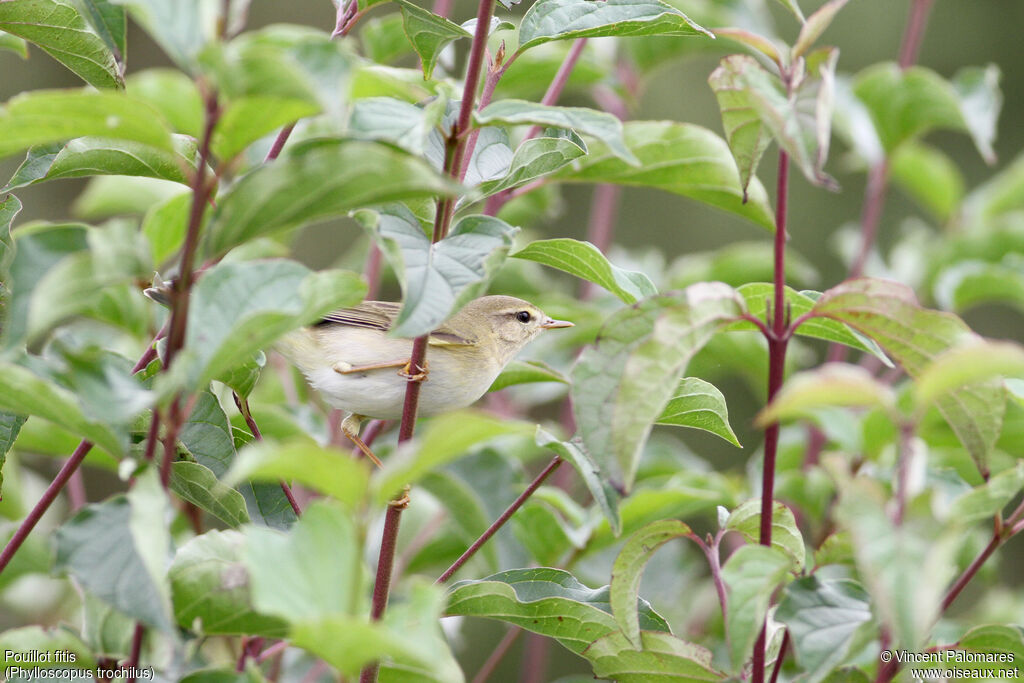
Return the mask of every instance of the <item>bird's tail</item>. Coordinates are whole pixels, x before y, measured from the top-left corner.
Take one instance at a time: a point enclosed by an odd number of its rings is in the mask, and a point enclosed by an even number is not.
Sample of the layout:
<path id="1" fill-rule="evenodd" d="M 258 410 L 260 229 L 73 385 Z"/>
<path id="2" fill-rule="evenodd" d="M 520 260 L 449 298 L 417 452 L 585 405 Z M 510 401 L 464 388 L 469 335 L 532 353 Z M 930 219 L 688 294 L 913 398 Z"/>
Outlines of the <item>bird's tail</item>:
<path id="1" fill-rule="evenodd" d="M 300 328 L 284 336 L 274 345 L 274 349 L 280 353 L 290 362 L 306 375 L 324 364 L 322 353 L 309 328 Z"/>

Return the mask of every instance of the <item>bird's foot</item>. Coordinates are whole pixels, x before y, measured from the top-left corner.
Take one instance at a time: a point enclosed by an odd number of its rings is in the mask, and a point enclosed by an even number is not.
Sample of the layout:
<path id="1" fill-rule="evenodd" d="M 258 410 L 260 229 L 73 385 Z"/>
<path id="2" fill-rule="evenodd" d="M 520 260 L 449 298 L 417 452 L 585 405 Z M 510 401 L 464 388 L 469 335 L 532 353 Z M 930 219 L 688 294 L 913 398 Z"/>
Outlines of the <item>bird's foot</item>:
<path id="1" fill-rule="evenodd" d="M 410 485 L 404 485 L 401 496 L 388 502 L 388 506 L 401 510 L 405 509 L 410 504 L 411 500 L 409 495 L 410 489 Z"/>
<path id="2" fill-rule="evenodd" d="M 341 431 L 359 450 L 379 468 L 383 468 L 383 463 L 372 451 L 369 447 L 359 436 L 359 430 L 361 417 L 353 414 L 346 417 L 341 424 Z"/>
<path id="3" fill-rule="evenodd" d="M 429 364 L 427 360 L 424 360 L 422 366 L 417 366 L 417 372 L 412 372 L 412 361 L 410 359 L 397 374 L 400 376 L 405 378 L 409 381 L 421 382 L 427 379 L 429 372 Z"/>

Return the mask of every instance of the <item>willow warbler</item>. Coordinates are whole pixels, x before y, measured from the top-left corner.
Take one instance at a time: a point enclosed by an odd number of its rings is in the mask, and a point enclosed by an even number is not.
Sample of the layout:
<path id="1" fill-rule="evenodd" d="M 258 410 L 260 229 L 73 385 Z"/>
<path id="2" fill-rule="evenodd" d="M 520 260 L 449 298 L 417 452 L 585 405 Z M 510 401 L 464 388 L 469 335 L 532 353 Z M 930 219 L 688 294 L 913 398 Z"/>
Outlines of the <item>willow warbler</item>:
<path id="1" fill-rule="evenodd" d="M 319 391 L 330 405 L 349 413 L 342 426 L 347 435 L 358 444 L 358 425 L 361 418 L 394 419 L 401 417 L 410 372 L 424 373 L 417 414 L 429 416 L 469 406 L 483 395 L 509 361 L 544 329 L 570 327 L 573 323 L 549 318 L 537 307 L 523 300 L 506 296 L 485 296 L 472 301 L 428 337 L 427 368 L 409 369 L 413 340 L 392 337 L 387 334 L 401 307 L 399 303 L 371 301 L 330 314 L 314 326 L 301 329 L 285 337 L 277 347 L 305 376 L 312 387 Z"/>

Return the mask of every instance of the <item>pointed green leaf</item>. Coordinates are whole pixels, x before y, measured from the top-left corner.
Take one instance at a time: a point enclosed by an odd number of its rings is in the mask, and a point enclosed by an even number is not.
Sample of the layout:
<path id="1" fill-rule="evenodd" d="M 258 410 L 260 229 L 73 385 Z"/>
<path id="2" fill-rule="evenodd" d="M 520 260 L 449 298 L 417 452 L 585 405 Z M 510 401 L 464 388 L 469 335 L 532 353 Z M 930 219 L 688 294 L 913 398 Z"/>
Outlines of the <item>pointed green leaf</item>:
<path id="1" fill-rule="evenodd" d="M 839 11 L 849 0 L 830 0 L 809 16 L 801 28 L 798 38 L 792 49 L 792 55 L 794 59 L 806 54 L 830 25 Z"/>
<path id="2" fill-rule="evenodd" d="M 722 576 L 727 588 L 727 608 L 725 617 L 729 651 L 733 669 L 739 672 L 747 660 L 758 635 L 763 628 L 771 596 L 792 567 L 791 559 L 774 547 L 766 547 L 758 545 L 748 545 L 740 548 L 730 556 L 722 569 Z"/>
<path id="3" fill-rule="evenodd" d="M 356 529 L 348 513 L 339 505 L 325 501 L 315 501 L 287 534 L 263 527 L 249 527 L 245 529 L 244 563 L 249 573 L 253 604 L 257 611 L 292 622 L 324 616 L 356 614 L 361 598 L 359 591 L 362 584 L 361 554 Z"/>
<path id="4" fill-rule="evenodd" d="M 951 504 L 947 514 L 949 518 L 963 524 L 968 524 L 982 520 L 989 520 L 1013 500 L 1024 486 L 1024 462 L 1017 461 L 1016 466 L 992 476 L 988 481 L 957 497 Z"/>
<path id="5" fill-rule="evenodd" d="M 352 105 L 348 126 L 349 134 L 362 139 L 387 141 L 392 142 L 414 154 L 420 155 L 424 154 L 431 132 L 441 123 L 441 117 L 444 113 L 444 105 L 437 111 L 431 106 L 423 108 L 392 97 L 368 97 L 356 100 Z"/>
<path id="6" fill-rule="evenodd" d="M 647 276 L 643 273 L 621 269 L 611 264 L 598 248 L 591 243 L 568 238 L 556 238 L 545 240 L 535 240 L 511 256 L 541 263 L 558 269 L 599 285 L 617 296 L 627 304 L 631 304 L 643 298 L 657 293 L 657 289 Z"/>
<path id="7" fill-rule="evenodd" d="M 201 136 L 204 116 L 202 99 L 195 82 L 184 73 L 175 69 L 165 68 L 154 68 L 131 74 L 126 80 L 126 90 L 132 97 L 146 102 L 158 111 L 171 125 L 174 132 L 187 135 L 197 139 Z"/>
<path id="8" fill-rule="evenodd" d="M 266 637 L 284 637 L 287 633 L 287 624 L 278 618 L 260 614 L 253 608 L 249 574 L 243 562 L 244 537 L 240 532 L 212 530 L 192 539 L 179 548 L 168 571 L 176 620 L 179 626 L 206 635 L 256 634 Z"/>
<path id="9" fill-rule="evenodd" d="M 737 447 L 741 446 L 729 423 L 728 410 L 724 396 L 714 385 L 698 378 L 682 378 L 674 394 L 676 395 L 669 400 L 655 424 L 682 426 L 704 430 L 722 438 Z"/>
<path id="10" fill-rule="evenodd" d="M 961 389 L 968 385 L 1004 376 L 1024 377 L 1024 348 L 1015 343 L 984 340 L 954 347 L 936 357 L 916 379 L 914 386 L 915 401 L 922 409 L 932 402 L 953 391 Z"/>
<path id="11" fill-rule="evenodd" d="M 756 50 L 779 65 L 783 64 L 782 54 L 778 46 L 771 39 L 753 32 L 738 28 L 729 27 L 712 29 L 717 38 L 726 38 Z"/>
<path id="12" fill-rule="evenodd" d="M 568 384 L 569 380 L 561 373 L 540 361 L 519 361 L 513 360 L 507 365 L 488 390 L 488 392 L 498 391 L 509 386 L 531 383 L 546 382 L 555 382 Z"/>
<path id="13" fill-rule="evenodd" d="M 890 160 L 890 172 L 892 180 L 915 199 L 920 205 L 941 221 L 947 221 L 958 208 L 964 196 L 964 179 L 957 165 L 952 159 L 936 148 L 911 140 L 903 144 L 895 151 Z"/>
<path id="14" fill-rule="evenodd" d="M 0 3 L 0 30 L 25 39 L 37 45 L 88 83 L 98 88 L 118 88 L 124 86 L 122 57 L 124 52 L 124 22 L 122 13 L 119 30 L 120 51 L 116 54 L 113 50 L 118 40 L 109 30 L 118 31 L 114 10 L 103 0 L 14 0 Z M 89 8 L 100 11 L 101 20 L 96 27 L 92 23 L 96 17 L 89 12 Z"/>
<path id="15" fill-rule="evenodd" d="M 28 59 L 29 54 L 28 49 L 28 43 L 23 39 L 0 30 L 0 51 L 7 51 L 12 52 L 18 55 L 23 59 Z"/>
<path id="16" fill-rule="evenodd" d="M 120 93 L 104 92 L 41 90 L 19 95 L 9 100 L 0 112 L 0 127 L 5 133 L 0 142 L 0 157 L 5 157 L 36 145 L 65 141 L 84 136 L 92 136 L 140 143 L 170 152 L 174 151 L 173 139 L 162 118 L 150 105 Z M 0 11 L 13 3 L 0 3 Z"/>
<path id="17" fill-rule="evenodd" d="M 798 4 L 797 0 L 778 0 L 779 3 L 785 7 L 802 23 L 806 21 L 802 12 Z"/>
<path id="18" fill-rule="evenodd" d="M 409 209 L 403 205 L 393 204 L 379 209 L 375 217 L 367 211 L 362 218 L 371 224 L 374 235 L 398 275 L 404 294 L 403 306 L 391 330 L 392 335 L 410 338 L 433 331 L 466 303 L 484 293 L 488 284 L 506 257 L 517 229 L 496 218 L 480 215 L 463 216 L 447 236 L 437 244 L 432 244 Z"/>
<path id="19" fill-rule="evenodd" d="M 587 153 L 586 147 L 582 140 L 565 137 L 538 137 L 524 141 L 516 151 L 507 174 L 500 178 L 482 183 L 479 188 L 485 197 L 503 191 L 522 186 L 529 182 L 545 176 L 554 172 Z"/>
<path id="20" fill-rule="evenodd" d="M 773 503 L 772 524 L 772 547 L 781 551 L 792 560 L 794 568 L 799 572 L 804 567 L 806 551 L 803 539 L 798 528 L 792 511 L 783 503 L 776 501 Z M 740 532 L 752 544 L 758 543 L 761 517 L 761 498 L 746 501 L 730 513 L 726 526 L 727 530 Z"/>
<path id="21" fill-rule="evenodd" d="M 682 122 L 627 122 L 624 127 L 626 144 L 641 162 L 641 167 L 631 166 L 609 152 L 603 145 L 593 143 L 587 156 L 552 176 L 554 180 L 573 182 L 610 183 L 634 186 L 650 187 L 689 197 L 740 216 L 770 230 L 774 230 L 774 217 L 765 189 L 756 178 L 749 185 L 745 202 L 738 172 L 726 142 L 705 128 Z"/>
<path id="22" fill-rule="evenodd" d="M 142 223 L 142 232 L 151 247 L 152 266 L 158 268 L 180 249 L 185 237 L 193 197 L 189 191 L 172 197 L 151 207 L 144 217 Z"/>
<path id="23" fill-rule="evenodd" d="M 742 313 L 742 302 L 734 290 L 720 283 L 705 283 L 692 286 L 679 295 L 651 297 L 618 312 L 606 322 L 596 345 L 583 351 L 572 371 L 573 408 L 583 443 L 617 488 L 626 492 L 631 488 L 648 434 L 669 400 L 688 361 L 720 327 Z"/>
<path id="24" fill-rule="evenodd" d="M 0 496 L 2 496 L 3 478 L 3 466 L 5 462 L 7 454 L 13 445 L 23 424 L 27 421 L 27 416 L 14 414 L 14 413 L 0 411 Z"/>
<path id="25" fill-rule="evenodd" d="M 466 410 L 442 415 L 433 419 L 421 436 L 389 457 L 384 467 L 373 474 L 372 486 L 379 502 L 385 502 L 395 496 L 404 485 L 413 483 L 432 470 L 467 454 L 471 448 L 499 436 L 528 434 L 534 428 L 528 423 L 494 417 L 477 411 Z"/>
<path id="26" fill-rule="evenodd" d="M 196 59 L 203 47 L 212 42 L 217 34 L 217 22 L 221 14 L 220 0 L 110 0 L 116 4 L 125 6 L 133 18 L 177 65 L 189 72 L 194 72 Z M 248 6 L 248 2 L 234 4 L 233 15 Z M 234 16 L 228 23 L 234 23 Z"/>
<path id="27" fill-rule="evenodd" d="M 424 79 L 430 79 L 441 52 L 448 44 L 457 39 L 472 37 L 471 33 L 464 28 L 444 18 L 405 0 L 395 0 L 400 4 L 406 36 L 421 59 Z"/>
<path id="28" fill-rule="evenodd" d="M 596 138 L 605 144 L 614 155 L 631 166 L 639 166 L 641 162 L 630 149 L 623 136 L 624 131 L 622 122 L 614 115 L 592 109 L 577 107 L 562 107 L 539 104 L 524 100 L 506 99 L 492 103 L 474 115 L 477 123 L 481 125 L 503 124 L 510 125 L 534 125 L 558 128 L 572 129 L 581 134 Z"/>
<path id="29" fill-rule="evenodd" d="M 214 516 L 231 527 L 237 527 L 250 521 L 245 501 L 241 494 L 218 480 L 211 470 L 197 463 L 184 461 L 172 463 L 169 488 L 182 498 Z"/>
<path id="30" fill-rule="evenodd" d="M 824 293 L 812 310 L 814 314 L 840 320 L 877 341 L 913 378 L 919 377 L 929 363 L 954 346 L 970 342 L 977 338 L 962 320 L 951 314 L 932 311 L 920 307 L 913 292 L 906 286 L 892 282 L 872 279 L 859 279 L 844 283 Z M 936 405 L 982 472 L 987 472 L 986 457 L 1001 429 L 1006 397 L 1000 382 L 990 381 L 972 384 L 952 392 L 937 400 Z"/>
<path id="31" fill-rule="evenodd" d="M 713 34 L 696 24 L 676 8 L 658 0 L 611 0 L 598 4 L 584 0 L 537 0 L 525 14 L 520 24 L 518 53 L 549 41 L 589 37 L 661 35 L 681 36 L 704 35 L 713 38 Z"/>
<path id="32" fill-rule="evenodd" d="M 772 139 L 767 127 L 763 124 L 756 107 L 753 94 L 741 76 L 741 67 L 747 58 L 740 55 L 734 55 L 724 59 L 708 78 L 708 82 L 716 96 L 727 140 L 738 170 L 745 201 L 748 185 L 756 175 L 756 171 L 762 156 Z"/>
<path id="33" fill-rule="evenodd" d="M 165 574 L 170 540 L 165 521 L 169 503 L 153 471 L 149 470 L 146 476 L 139 477 L 127 496 L 120 495 L 101 503 L 87 506 L 57 531 L 55 568 L 71 574 L 85 587 L 109 604 L 149 626 L 165 632 L 172 631 L 170 593 Z"/>
<path id="34" fill-rule="evenodd" d="M 811 370 L 800 372 L 789 378 L 772 400 L 757 416 L 756 424 L 761 427 L 780 421 L 811 416 L 817 409 L 828 407 L 891 408 L 895 405 L 895 396 L 891 388 L 874 377 L 872 373 L 860 366 L 845 363 L 831 362 Z"/>
<path id="35" fill-rule="evenodd" d="M 450 588 L 446 615 L 476 616 L 500 620 L 555 639 L 572 652 L 580 653 L 601 636 L 618 631 L 618 627 L 610 612 L 610 588 L 591 589 L 582 584 L 566 571 L 551 568 L 509 570 L 475 581 L 460 581 Z M 640 601 L 639 613 L 641 627 L 648 630 L 668 631 L 667 624 L 646 602 Z"/>
<path id="36" fill-rule="evenodd" d="M 30 148 L 27 157 L 3 190 L 7 191 L 49 180 L 100 175 L 121 175 L 157 178 L 188 185 L 190 181 L 189 175 L 196 169 L 196 143 L 191 137 L 175 135 L 173 139 L 174 151 L 170 152 L 134 142 L 90 137 L 74 139 L 65 144 L 56 143 Z"/>
<path id="37" fill-rule="evenodd" d="M 641 648 L 641 634 L 638 614 L 636 608 L 643 571 L 654 552 L 667 542 L 691 533 L 690 527 L 677 520 L 663 520 L 646 526 L 628 538 L 614 561 L 612 569 L 610 588 L 610 600 L 613 616 L 628 641 L 637 649 Z"/>
<path id="38" fill-rule="evenodd" d="M 640 648 L 636 650 L 621 632 L 612 632 L 594 642 L 584 654 L 593 664 L 595 677 L 627 683 L 668 680 L 689 683 L 700 683 L 726 680 L 725 675 L 712 667 L 712 653 L 702 646 L 687 642 L 669 633 L 642 631 Z"/>
<path id="39" fill-rule="evenodd" d="M 993 145 L 996 138 L 997 125 L 1003 102 L 1003 98 L 999 86 L 1001 75 L 999 67 L 993 63 L 983 67 L 966 67 L 959 70 L 952 79 L 952 85 L 959 99 L 959 106 L 965 126 L 981 155 L 990 165 L 997 161 Z"/>
<path id="40" fill-rule="evenodd" d="M 420 197 L 451 196 L 458 188 L 422 161 L 392 147 L 372 142 L 321 140 L 293 147 L 290 154 L 243 176 L 231 190 L 219 198 L 219 204 L 211 222 L 209 247 L 211 254 L 220 254 L 237 245 L 254 238 L 346 213 L 352 209 L 386 202 Z"/>
<path id="41" fill-rule="evenodd" d="M 274 483 L 280 481 L 296 481 L 320 493 L 330 496 L 352 508 L 356 508 L 365 496 L 368 480 L 368 474 L 363 463 L 352 459 L 348 453 L 334 448 L 329 449 L 301 442 L 279 444 L 263 441 L 251 444 L 240 451 L 230 470 L 225 476 L 225 481 L 232 485 L 245 480 L 255 480 Z"/>
<path id="42" fill-rule="evenodd" d="M 785 588 L 784 595 L 774 616 L 786 626 L 793 645 L 797 661 L 803 670 L 809 683 L 819 683 L 839 664 L 847 657 L 854 642 L 856 632 L 860 625 L 873 619 L 869 596 L 859 584 L 850 579 L 821 578 L 816 575 L 797 579 Z"/>
<path id="43" fill-rule="evenodd" d="M 583 480 L 590 494 L 601 510 L 609 525 L 612 534 L 617 537 L 621 533 L 622 523 L 618 507 L 620 495 L 612 485 L 608 478 L 586 450 L 581 440 L 575 438 L 570 441 L 560 441 L 538 425 L 535 437 L 537 445 L 551 450 L 573 465 Z"/>

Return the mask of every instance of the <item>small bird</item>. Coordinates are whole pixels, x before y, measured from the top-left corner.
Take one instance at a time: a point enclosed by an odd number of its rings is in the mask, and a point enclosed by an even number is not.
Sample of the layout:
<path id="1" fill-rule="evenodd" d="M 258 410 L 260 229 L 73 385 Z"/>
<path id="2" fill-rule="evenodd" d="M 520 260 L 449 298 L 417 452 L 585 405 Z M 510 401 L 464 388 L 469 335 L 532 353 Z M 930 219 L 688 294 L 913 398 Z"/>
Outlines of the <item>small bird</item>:
<path id="1" fill-rule="evenodd" d="M 484 296 L 467 303 L 461 310 L 429 336 L 426 366 L 410 368 L 413 340 L 387 336 L 402 306 L 394 302 L 369 301 L 329 314 L 313 326 L 297 330 L 279 342 L 277 349 L 303 373 L 312 387 L 319 391 L 331 406 L 348 412 L 341 429 L 372 461 L 380 462 L 357 436 L 362 418 L 395 419 L 402 415 L 407 384 L 411 380 L 423 380 L 418 406 L 418 415 L 430 416 L 467 407 L 481 397 L 512 358 L 544 329 L 571 327 L 571 322 L 551 319 L 529 302 L 509 296 Z"/>

